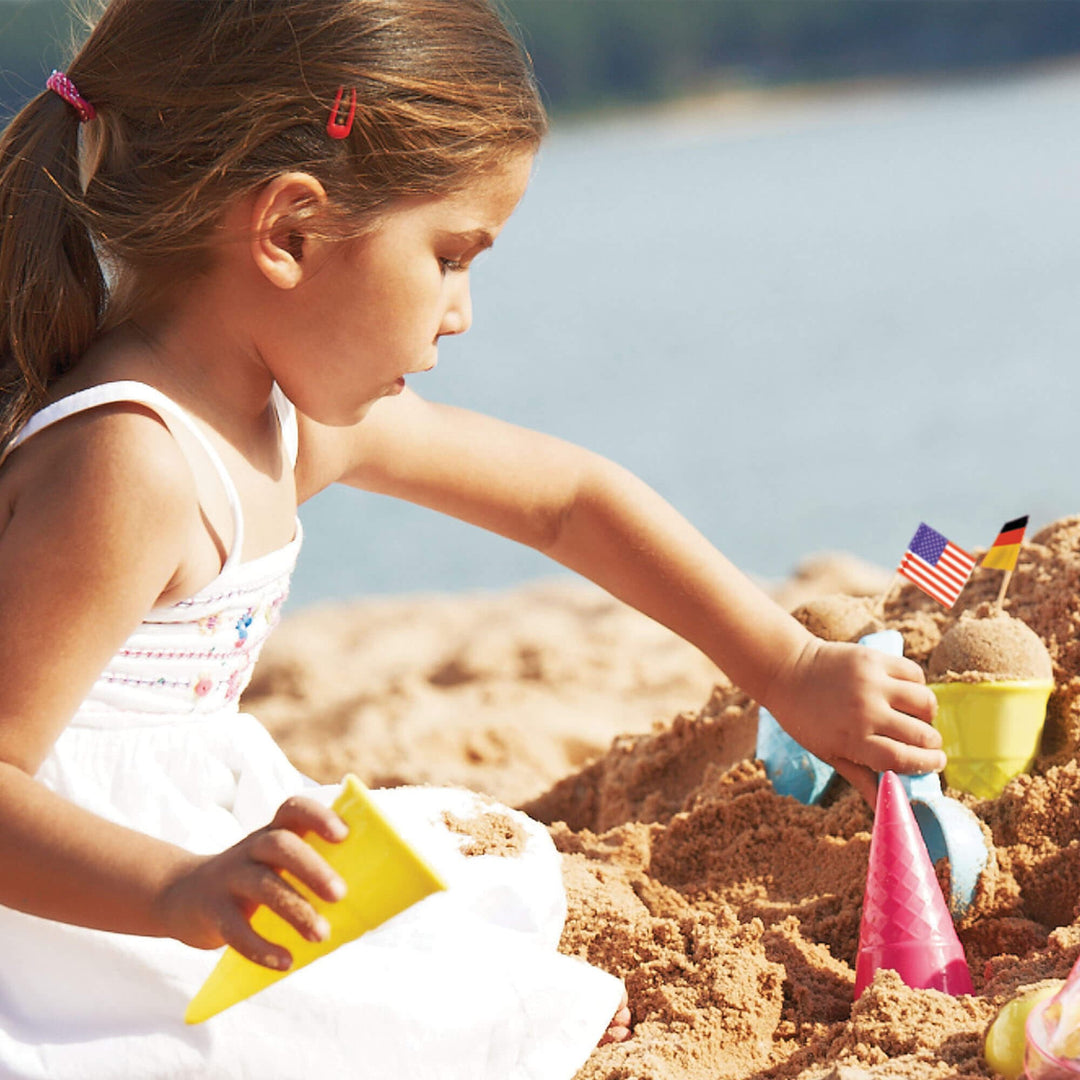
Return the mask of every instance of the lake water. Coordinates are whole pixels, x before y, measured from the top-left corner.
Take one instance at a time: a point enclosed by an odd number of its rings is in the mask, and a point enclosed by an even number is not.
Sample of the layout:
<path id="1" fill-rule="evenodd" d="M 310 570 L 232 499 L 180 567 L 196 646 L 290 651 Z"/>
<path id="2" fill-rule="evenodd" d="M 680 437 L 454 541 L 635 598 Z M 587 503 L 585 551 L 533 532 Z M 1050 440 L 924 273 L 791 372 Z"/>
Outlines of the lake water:
<path id="1" fill-rule="evenodd" d="M 650 482 L 743 569 L 768 578 L 783 577 L 806 553 L 842 549 L 893 566 L 921 519 L 966 547 L 987 546 L 1006 520 L 1028 512 L 1033 528 L 1080 509 L 1080 482 L 1074 464 L 1080 381 L 1080 72 L 1058 69 L 935 86 L 787 102 L 735 115 L 699 111 L 606 120 L 555 132 L 542 151 L 530 189 L 496 245 L 473 269 L 474 329 L 441 345 L 439 368 L 411 383 L 419 393 L 573 439 L 622 463 Z M 307 534 L 291 606 L 368 594 L 496 588 L 565 571 L 527 549 L 430 512 L 381 497 L 336 487 L 301 508 Z"/>

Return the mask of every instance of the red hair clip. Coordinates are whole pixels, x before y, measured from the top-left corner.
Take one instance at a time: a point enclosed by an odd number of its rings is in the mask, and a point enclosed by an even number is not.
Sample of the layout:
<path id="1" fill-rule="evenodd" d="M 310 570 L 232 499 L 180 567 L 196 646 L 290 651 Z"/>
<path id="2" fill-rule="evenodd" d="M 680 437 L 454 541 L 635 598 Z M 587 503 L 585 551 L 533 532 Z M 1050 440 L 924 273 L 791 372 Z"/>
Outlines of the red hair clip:
<path id="1" fill-rule="evenodd" d="M 333 139 L 344 139 L 350 134 L 356 111 L 356 88 L 350 88 L 350 100 L 347 118 L 344 122 L 341 121 L 339 112 L 345 87 L 339 86 L 326 127 L 327 133 Z"/>

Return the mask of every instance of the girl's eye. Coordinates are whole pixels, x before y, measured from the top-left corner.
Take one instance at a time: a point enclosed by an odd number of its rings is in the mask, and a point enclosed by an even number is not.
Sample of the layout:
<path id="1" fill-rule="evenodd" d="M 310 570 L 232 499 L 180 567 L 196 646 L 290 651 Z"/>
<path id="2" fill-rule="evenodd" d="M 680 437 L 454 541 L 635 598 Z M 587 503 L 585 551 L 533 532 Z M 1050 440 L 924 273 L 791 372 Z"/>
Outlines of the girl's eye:
<path id="1" fill-rule="evenodd" d="M 443 274 L 450 272 L 460 272 L 467 268 L 465 263 L 460 260 L 444 258 L 438 260 Z"/>

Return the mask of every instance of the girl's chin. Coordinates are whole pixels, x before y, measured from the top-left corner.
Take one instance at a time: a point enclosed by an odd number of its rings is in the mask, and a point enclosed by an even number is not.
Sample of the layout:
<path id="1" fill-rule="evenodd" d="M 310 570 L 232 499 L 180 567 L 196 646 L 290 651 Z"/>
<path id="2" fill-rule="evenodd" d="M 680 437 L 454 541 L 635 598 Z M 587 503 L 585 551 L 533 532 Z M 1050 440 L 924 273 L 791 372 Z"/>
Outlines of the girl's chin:
<path id="1" fill-rule="evenodd" d="M 343 402 L 339 402 L 339 408 L 318 416 L 309 413 L 310 418 L 321 424 L 332 427 L 344 427 L 357 423 L 365 418 L 373 406 L 377 405 L 381 400 L 399 395 L 405 389 L 406 383 L 403 376 L 380 390 L 371 398 L 352 408 L 345 410 Z"/>

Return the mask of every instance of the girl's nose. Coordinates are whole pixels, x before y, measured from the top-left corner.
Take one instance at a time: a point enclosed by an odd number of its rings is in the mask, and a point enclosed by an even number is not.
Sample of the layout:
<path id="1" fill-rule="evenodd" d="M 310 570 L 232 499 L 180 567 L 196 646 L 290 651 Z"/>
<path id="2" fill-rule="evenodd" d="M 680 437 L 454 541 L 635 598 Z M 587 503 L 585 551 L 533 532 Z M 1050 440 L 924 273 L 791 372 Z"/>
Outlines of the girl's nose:
<path id="1" fill-rule="evenodd" d="M 456 335 L 465 333 L 471 327 L 472 315 L 471 296 L 467 272 L 456 276 L 454 287 L 445 310 L 439 335 Z"/>

